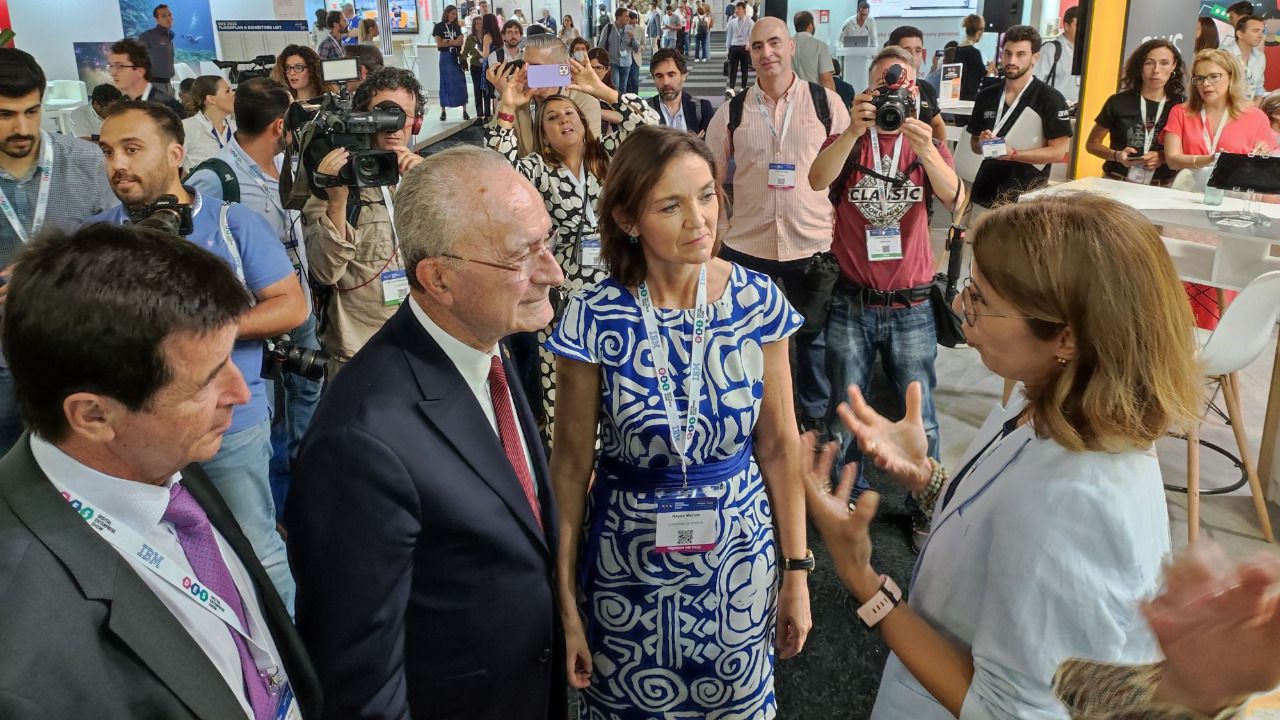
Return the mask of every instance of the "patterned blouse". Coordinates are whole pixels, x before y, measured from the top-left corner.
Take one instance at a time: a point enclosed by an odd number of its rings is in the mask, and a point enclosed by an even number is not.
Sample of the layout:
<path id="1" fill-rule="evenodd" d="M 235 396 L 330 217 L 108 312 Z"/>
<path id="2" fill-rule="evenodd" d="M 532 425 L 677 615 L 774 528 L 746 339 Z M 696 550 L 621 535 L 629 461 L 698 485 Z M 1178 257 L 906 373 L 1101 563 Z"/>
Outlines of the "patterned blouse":
<path id="1" fill-rule="evenodd" d="M 1060 665 L 1053 681 L 1054 692 L 1066 707 L 1072 720 L 1211 720 L 1208 716 L 1179 706 L 1157 701 L 1153 698 L 1165 671 L 1162 663 L 1139 665 L 1119 665 L 1071 658 Z M 1254 696 L 1245 702 L 1220 711 L 1212 720 L 1247 720 L 1271 718 L 1280 706 L 1275 693 Z"/>

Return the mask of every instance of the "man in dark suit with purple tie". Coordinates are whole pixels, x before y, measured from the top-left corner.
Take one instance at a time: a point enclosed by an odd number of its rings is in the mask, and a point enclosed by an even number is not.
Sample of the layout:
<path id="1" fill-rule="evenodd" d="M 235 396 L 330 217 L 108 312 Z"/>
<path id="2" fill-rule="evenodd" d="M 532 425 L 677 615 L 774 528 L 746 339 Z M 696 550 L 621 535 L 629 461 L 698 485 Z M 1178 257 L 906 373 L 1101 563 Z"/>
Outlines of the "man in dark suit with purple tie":
<path id="1" fill-rule="evenodd" d="M 536 423 L 499 342 L 508 334 L 544 328 L 553 318 L 547 291 L 565 279 L 549 247 L 555 232 L 538 192 L 495 152 L 462 146 L 429 157 L 404 177 L 394 195 L 394 220 L 410 293 L 388 323 L 361 349 L 327 389 L 302 446 L 285 515 L 290 554 L 298 586 L 297 621 L 326 691 L 324 717 L 432 720 L 542 720 L 565 717 L 563 642 L 552 594 L 558 519 Z"/>

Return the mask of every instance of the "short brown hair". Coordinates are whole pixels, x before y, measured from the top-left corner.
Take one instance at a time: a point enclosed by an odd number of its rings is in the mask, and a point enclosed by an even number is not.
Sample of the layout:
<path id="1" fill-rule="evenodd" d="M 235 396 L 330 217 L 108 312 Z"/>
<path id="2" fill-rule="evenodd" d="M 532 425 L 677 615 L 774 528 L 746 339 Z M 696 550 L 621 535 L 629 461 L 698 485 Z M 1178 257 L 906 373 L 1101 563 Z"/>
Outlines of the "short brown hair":
<path id="1" fill-rule="evenodd" d="M 145 72 L 144 79 L 148 81 L 152 81 L 149 52 L 146 46 L 135 38 L 124 38 L 112 44 L 109 49 L 109 53 L 126 55 L 133 66 L 143 68 Z"/>
<path id="2" fill-rule="evenodd" d="M 661 48 L 654 53 L 651 59 L 650 66 L 650 73 L 653 74 L 661 63 L 668 61 L 673 62 L 679 73 L 683 75 L 688 73 L 687 63 L 682 53 L 673 48 Z"/>
<path id="3" fill-rule="evenodd" d="M 633 242 L 622 224 L 629 224 L 641 215 L 652 189 L 660 180 L 671 162 L 682 155 L 693 154 L 707 162 L 713 178 L 718 177 L 714 158 L 703 142 L 695 135 L 665 126 L 645 125 L 636 130 L 616 152 L 612 161 L 608 178 L 602 189 L 599 206 L 602 210 L 599 221 L 601 237 L 601 255 L 608 265 L 613 279 L 625 286 L 637 285 L 646 278 L 647 268 L 642 247 L 639 242 Z M 716 193 L 721 213 L 729 206 L 723 191 L 717 183 Z M 712 255 L 718 255 L 722 243 L 718 229 Z"/>
<path id="4" fill-rule="evenodd" d="M 102 119 L 104 123 L 111 118 L 132 111 L 136 111 L 144 113 L 161 133 L 172 142 L 179 144 L 185 144 L 185 131 L 181 120 L 173 109 L 166 105 L 155 101 L 144 101 L 125 98 L 117 101 L 111 105 Z"/>
<path id="5" fill-rule="evenodd" d="M 1004 45 L 1013 42 L 1029 42 L 1031 46 L 1031 52 L 1034 54 L 1040 51 L 1042 44 L 1042 39 L 1040 34 L 1034 27 L 1027 25 L 1014 25 L 1007 30 L 1004 37 Z"/>
<path id="6" fill-rule="evenodd" d="M 1069 450 L 1116 451 L 1148 447 L 1171 428 L 1184 425 L 1198 414 L 1201 391 L 1192 316 L 1183 286 L 1156 228 L 1135 210 L 1107 198 L 1080 193 L 1009 204 L 983 215 L 972 228 L 974 258 L 990 286 L 1032 320 L 1026 321 L 1034 335 L 1047 341 L 1070 327 L 1076 343 L 1076 355 L 1046 387 L 1028 389 L 1030 418 L 1039 437 L 1051 439 Z"/>

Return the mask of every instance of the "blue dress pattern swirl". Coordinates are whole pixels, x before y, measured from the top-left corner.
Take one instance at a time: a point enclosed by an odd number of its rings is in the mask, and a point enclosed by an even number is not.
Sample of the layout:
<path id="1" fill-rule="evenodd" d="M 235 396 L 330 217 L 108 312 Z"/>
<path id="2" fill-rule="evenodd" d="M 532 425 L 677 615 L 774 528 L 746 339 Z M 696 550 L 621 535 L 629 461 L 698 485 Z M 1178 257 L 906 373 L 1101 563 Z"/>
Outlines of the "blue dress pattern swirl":
<path id="1" fill-rule="evenodd" d="M 752 434 L 760 413 L 765 368 L 763 346 L 793 334 L 804 322 L 768 277 L 735 265 L 723 295 L 710 302 L 703 389 L 695 434 L 688 452 L 690 486 L 696 493 L 719 497 L 715 549 L 705 552 L 654 552 L 659 477 L 677 489 L 681 484 L 680 461 L 674 450 L 638 301 L 631 292 L 610 278 L 573 294 L 547 347 L 557 355 L 601 366 L 601 448 L 596 480 L 588 502 L 578 586 L 595 670 L 590 687 L 581 694 L 580 718 L 595 720 L 639 720 L 681 718 L 720 720 L 773 718 L 776 712 L 773 639 L 777 597 L 777 564 L 772 515 L 761 474 L 751 454 Z M 667 345 L 679 417 L 684 418 L 694 310 L 656 308 L 657 322 Z"/>

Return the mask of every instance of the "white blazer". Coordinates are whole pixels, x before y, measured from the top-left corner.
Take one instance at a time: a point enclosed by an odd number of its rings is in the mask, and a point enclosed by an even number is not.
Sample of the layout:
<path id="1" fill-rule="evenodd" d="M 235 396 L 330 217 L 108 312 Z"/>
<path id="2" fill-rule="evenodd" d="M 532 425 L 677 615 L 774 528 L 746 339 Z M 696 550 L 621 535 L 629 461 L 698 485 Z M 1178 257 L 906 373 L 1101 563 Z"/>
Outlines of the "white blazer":
<path id="1" fill-rule="evenodd" d="M 183 120 L 186 155 L 183 164 L 184 170 L 188 172 L 202 162 L 218 154 L 236 130 L 234 117 L 229 115 L 226 119 L 226 130 L 222 135 L 215 131 L 212 123 L 203 112 L 198 112 Z"/>
<path id="2" fill-rule="evenodd" d="M 1019 720 L 1064 719 L 1069 716 L 1050 690 L 1057 664 L 1071 656 L 1123 663 L 1151 662 L 1159 656 L 1155 640 L 1139 611 L 1139 602 L 1155 595 L 1171 542 L 1162 479 L 1154 450 L 1113 453 L 1069 451 L 1050 439 L 1038 439 L 1029 425 L 1020 426 L 1000 441 L 962 477 L 949 504 L 936 510 L 931 531 L 915 568 L 908 604 L 945 636 L 971 649 L 975 674 L 962 707 L 960 719 L 1015 718 Z M 895 654 L 887 662 L 872 716 L 873 720 L 942 720 L 952 717 L 909 672 Z M 997 407 L 987 419 L 956 473 L 1026 405 L 1021 392 L 1008 408 Z"/>

